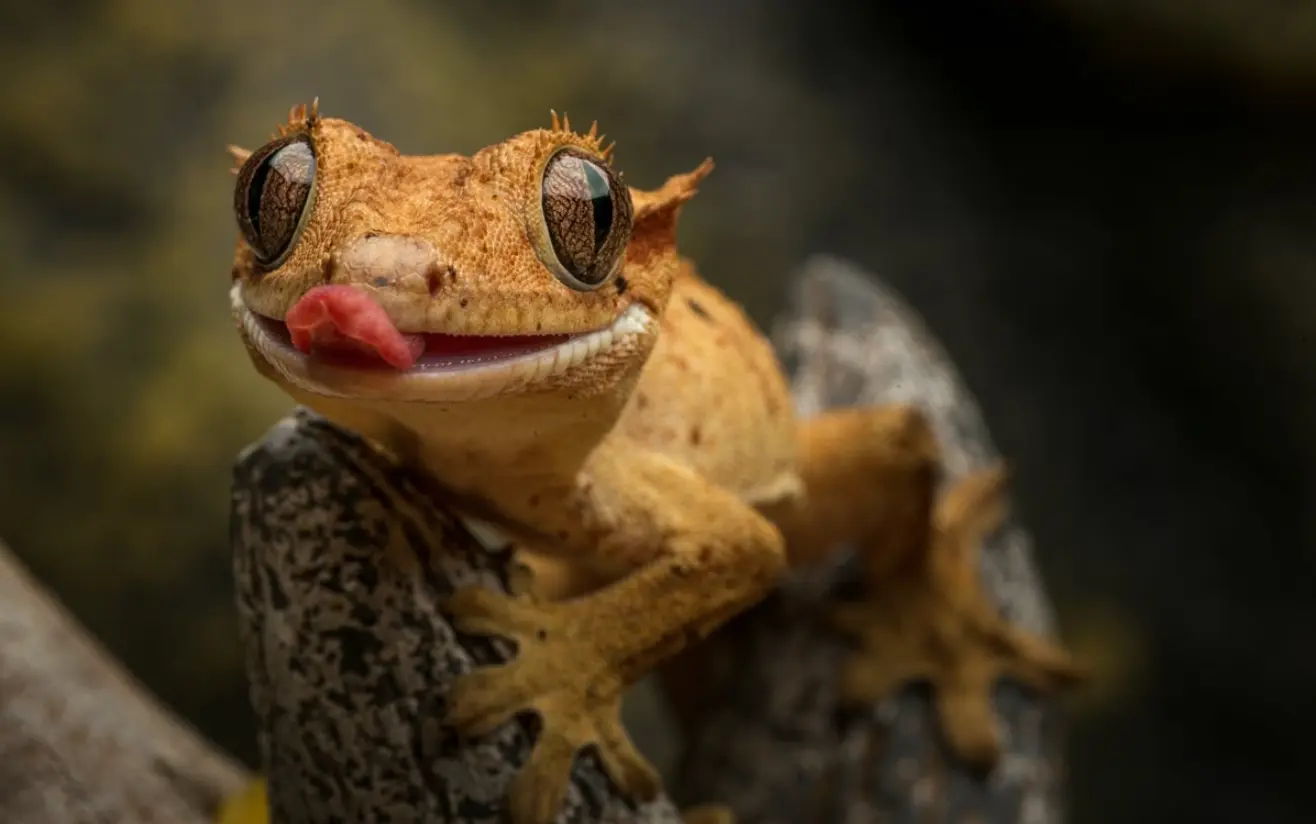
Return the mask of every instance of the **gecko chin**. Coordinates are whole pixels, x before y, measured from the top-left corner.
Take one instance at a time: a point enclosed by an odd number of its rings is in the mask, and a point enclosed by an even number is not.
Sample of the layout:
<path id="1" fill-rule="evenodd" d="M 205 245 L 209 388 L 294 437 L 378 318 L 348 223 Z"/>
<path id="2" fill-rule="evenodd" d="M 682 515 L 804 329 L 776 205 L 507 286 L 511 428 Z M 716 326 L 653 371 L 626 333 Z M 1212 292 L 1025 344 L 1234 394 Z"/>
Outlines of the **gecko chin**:
<path id="1" fill-rule="evenodd" d="M 296 324 L 261 315 L 246 306 L 238 283 L 231 290 L 231 308 L 248 346 L 277 374 L 271 376 L 307 392 L 336 398 L 412 402 L 448 402 L 477 400 L 527 390 L 561 376 L 619 348 L 639 346 L 642 339 L 654 331 L 654 316 L 640 303 L 631 303 L 609 326 L 580 333 L 524 336 L 415 333 L 398 335 L 410 352 L 393 350 L 368 351 L 360 346 L 319 351 L 309 344 Z"/>

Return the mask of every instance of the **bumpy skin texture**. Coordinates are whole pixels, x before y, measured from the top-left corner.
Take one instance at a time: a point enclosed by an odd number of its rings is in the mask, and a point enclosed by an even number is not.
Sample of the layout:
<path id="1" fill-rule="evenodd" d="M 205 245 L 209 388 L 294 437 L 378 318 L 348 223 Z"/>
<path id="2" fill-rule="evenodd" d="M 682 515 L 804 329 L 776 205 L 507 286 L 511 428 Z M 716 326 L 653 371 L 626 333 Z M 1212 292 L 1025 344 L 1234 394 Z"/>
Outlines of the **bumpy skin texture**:
<path id="1" fill-rule="evenodd" d="M 808 564 L 850 539 L 866 549 L 870 598 L 837 619 L 863 643 L 846 665 L 847 694 L 855 703 L 879 699 L 907 677 L 926 677 L 947 688 L 941 707 L 948 738 L 964 756 L 990 765 L 999 751 L 985 693 L 992 673 L 1026 671 L 1028 683 L 1052 687 L 1075 674 L 1064 653 L 1011 632 L 990 612 L 983 630 L 982 601 L 963 546 L 994 526 L 1004 484 L 998 472 L 974 476 L 941 507 L 934 501 L 938 448 L 923 417 L 907 407 L 856 408 L 797 422 L 786 381 L 768 343 L 738 307 L 701 279 L 675 249 L 675 219 L 711 163 L 649 192 L 625 188 L 594 133 L 576 135 L 565 122 L 512 137 L 473 156 L 405 156 L 353 125 L 297 108 L 276 142 L 241 160 L 235 206 L 243 231 L 233 271 L 234 315 L 255 365 L 301 402 L 369 438 L 427 479 L 436 498 L 495 523 L 517 540 L 536 575 L 531 597 L 511 598 L 477 587 L 458 592 L 448 607 L 463 630 L 513 638 L 519 649 L 514 661 L 465 675 L 449 694 L 448 721 L 465 735 L 486 734 L 520 711 L 533 710 L 542 718 L 542 734 L 509 795 L 511 814 L 521 824 L 552 821 L 564 796 L 573 759 L 588 744 L 623 791 L 648 799 L 660 789 L 656 772 L 630 743 L 618 717 L 621 690 L 768 593 L 787 561 Z M 575 335 L 574 342 L 541 339 L 537 353 L 471 367 L 399 370 L 344 363 L 287 345 L 279 323 L 307 292 L 321 285 L 348 286 L 369 295 L 403 334 L 459 335 L 483 347 L 499 336 Z M 572 159 L 564 176 L 549 172 L 564 149 Z M 594 200 L 552 199 L 566 190 Z M 911 666 L 932 655 L 937 666 Z"/>

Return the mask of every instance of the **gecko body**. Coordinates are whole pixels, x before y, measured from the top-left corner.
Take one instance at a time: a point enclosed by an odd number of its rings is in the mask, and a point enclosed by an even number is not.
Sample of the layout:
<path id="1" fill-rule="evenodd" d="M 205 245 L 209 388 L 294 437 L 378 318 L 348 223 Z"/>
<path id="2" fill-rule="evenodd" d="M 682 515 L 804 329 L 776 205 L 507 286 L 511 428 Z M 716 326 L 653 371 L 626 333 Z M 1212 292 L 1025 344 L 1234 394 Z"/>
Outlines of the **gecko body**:
<path id="1" fill-rule="evenodd" d="M 619 788 L 641 799 L 659 792 L 659 778 L 620 726 L 620 695 L 629 685 L 764 596 L 788 566 L 818 561 L 846 541 L 861 547 L 868 589 L 863 601 L 836 610 L 836 624 L 859 642 L 841 672 L 842 698 L 853 705 L 872 702 L 912 679 L 932 681 L 947 742 L 963 757 L 989 766 L 1000 753 L 988 698 L 993 679 L 1006 673 L 1044 690 L 1071 682 L 1077 673 L 1064 651 L 1016 630 L 998 617 L 978 586 L 972 548 L 1000 521 L 1006 479 L 997 469 L 971 476 L 937 499 L 938 447 L 923 416 L 905 405 L 843 409 L 801 421 L 772 348 L 742 310 L 699 275 L 676 247 L 677 216 L 712 168 L 710 160 L 650 191 L 627 187 L 594 129 L 581 135 L 559 120 L 469 155 L 408 156 L 347 121 L 322 118 L 315 107 L 295 109 L 275 140 L 251 153 L 239 149 L 234 208 L 240 230 L 231 291 L 232 314 L 255 367 L 298 401 L 374 442 L 432 483 L 435 494 L 464 512 L 496 523 L 517 541 L 535 575 L 534 597 L 514 597 L 475 587 L 458 592 L 448 607 L 460 629 L 515 639 L 514 660 L 464 675 L 448 698 L 448 720 L 461 734 L 481 735 L 523 710 L 540 715 L 541 735 L 508 796 L 517 824 L 551 822 L 563 798 L 576 752 L 591 744 Z"/>

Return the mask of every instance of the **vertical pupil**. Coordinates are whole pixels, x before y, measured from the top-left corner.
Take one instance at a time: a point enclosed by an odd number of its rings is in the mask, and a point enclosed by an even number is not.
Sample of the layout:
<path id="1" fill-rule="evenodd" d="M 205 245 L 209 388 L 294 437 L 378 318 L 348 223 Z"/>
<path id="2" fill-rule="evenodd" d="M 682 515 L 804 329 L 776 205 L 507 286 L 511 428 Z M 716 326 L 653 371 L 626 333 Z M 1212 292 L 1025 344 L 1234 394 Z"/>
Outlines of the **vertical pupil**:
<path id="1" fill-rule="evenodd" d="M 248 185 L 247 192 L 247 213 L 255 236 L 259 238 L 261 234 L 260 216 L 261 212 L 261 201 L 267 179 L 271 169 L 270 157 L 258 164 Z M 261 249 L 263 254 L 268 253 L 268 250 Z"/>
<path id="2" fill-rule="evenodd" d="M 591 201 L 594 229 L 594 249 L 596 253 L 603 245 L 613 224 L 613 206 L 609 182 L 606 177 L 593 163 L 585 162 L 582 165 Z"/>

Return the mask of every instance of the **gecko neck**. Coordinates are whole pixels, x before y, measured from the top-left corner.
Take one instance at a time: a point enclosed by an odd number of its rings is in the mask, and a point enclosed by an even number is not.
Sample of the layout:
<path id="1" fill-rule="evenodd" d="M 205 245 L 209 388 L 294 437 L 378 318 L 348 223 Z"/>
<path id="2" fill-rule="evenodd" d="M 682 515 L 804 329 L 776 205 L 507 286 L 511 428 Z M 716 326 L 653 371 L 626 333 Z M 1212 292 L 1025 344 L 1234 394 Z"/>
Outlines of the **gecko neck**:
<path id="1" fill-rule="evenodd" d="M 605 392 L 583 398 L 556 392 L 526 393 L 462 402 L 420 403 L 365 402 L 310 394 L 285 386 L 295 399 L 333 422 L 380 444 L 405 464 L 431 478 L 439 486 L 463 496 L 474 496 L 498 505 L 508 497 L 523 498 L 529 489 L 570 487 L 593 450 L 614 427 L 630 395 L 633 380 L 627 380 Z"/>

